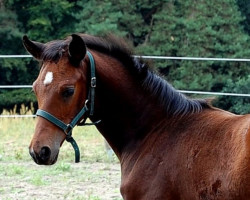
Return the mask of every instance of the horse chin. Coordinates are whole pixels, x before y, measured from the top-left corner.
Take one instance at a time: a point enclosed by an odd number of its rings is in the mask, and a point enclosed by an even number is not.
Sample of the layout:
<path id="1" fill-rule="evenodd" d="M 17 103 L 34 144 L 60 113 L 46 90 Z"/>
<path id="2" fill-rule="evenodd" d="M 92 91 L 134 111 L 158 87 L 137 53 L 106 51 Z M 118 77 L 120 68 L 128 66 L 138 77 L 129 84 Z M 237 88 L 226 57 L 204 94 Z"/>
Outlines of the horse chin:
<path id="1" fill-rule="evenodd" d="M 41 165 L 52 165 L 56 163 L 57 162 L 58 154 L 55 156 L 56 157 L 45 162 L 40 160 L 38 160 L 32 159 L 34 160 L 36 164 Z"/>
<path id="2" fill-rule="evenodd" d="M 59 152 L 58 152 L 54 158 L 54 159 L 49 160 L 48 163 L 44 164 L 47 165 L 52 165 L 56 163 L 58 158 Z"/>

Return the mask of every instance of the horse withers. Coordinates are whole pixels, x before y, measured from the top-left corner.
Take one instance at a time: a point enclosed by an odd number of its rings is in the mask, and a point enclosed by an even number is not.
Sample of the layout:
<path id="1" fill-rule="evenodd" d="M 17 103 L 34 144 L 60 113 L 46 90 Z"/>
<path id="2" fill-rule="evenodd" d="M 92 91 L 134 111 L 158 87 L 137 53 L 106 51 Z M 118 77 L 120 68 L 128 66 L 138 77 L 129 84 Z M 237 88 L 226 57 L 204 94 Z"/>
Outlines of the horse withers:
<path id="1" fill-rule="evenodd" d="M 112 36 L 102 37 L 97 37 L 81 34 L 74 34 L 63 40 L 52 41 L 45 44 L 29 40 L 25 35 L 22 41 L 29 53 L 42 63 L 39 75 L 33 85 L 33 89 L 37 97 L 39 109 L 38 118 L 34 135 L 29 148 L 31 156 L 37 164 L 50 165 L 56 162 L 60 147 L 66 139 L 71 138 L 72 128 L 79 123 L 83 123 L 88 116 L 92 122 L 101 121 L 95 125 L 100 132 L 105 137 L 117 156 L 121 164 L 121 192 L 124 200 L 199 200 L 211 200 L 250 199 L 250 115 L 236 115 L 213 107 L 204 100 L 192 100 L 179 93 L 166 81 L 150 69 L 149 65 L 142 60 L 132 57 L 133 53 L 124 41 Z"/>

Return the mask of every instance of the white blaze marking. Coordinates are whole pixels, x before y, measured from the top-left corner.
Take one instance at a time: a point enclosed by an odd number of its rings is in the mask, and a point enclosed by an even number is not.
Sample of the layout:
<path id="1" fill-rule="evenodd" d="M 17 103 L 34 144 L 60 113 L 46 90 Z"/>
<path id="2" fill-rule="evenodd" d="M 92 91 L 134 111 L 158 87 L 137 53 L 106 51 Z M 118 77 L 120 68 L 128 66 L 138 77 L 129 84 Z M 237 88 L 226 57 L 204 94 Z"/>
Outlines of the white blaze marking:
<path id="1" fill-rule="evenodd" d="M 51 72 L 47 72 L 47 73 L 43 82 L 45 84 L 43 85 L 47 85 L 50 84 L 53 80 L 53 73 Z"/>

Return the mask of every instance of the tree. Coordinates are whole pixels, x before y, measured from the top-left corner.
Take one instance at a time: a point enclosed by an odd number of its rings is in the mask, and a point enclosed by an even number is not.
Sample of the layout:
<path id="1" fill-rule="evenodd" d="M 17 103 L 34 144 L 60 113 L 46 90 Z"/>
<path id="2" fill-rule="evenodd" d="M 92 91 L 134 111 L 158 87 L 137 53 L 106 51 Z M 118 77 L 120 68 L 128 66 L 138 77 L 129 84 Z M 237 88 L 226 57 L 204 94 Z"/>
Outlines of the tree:
<path id="1" fill-rule="evenodd" d="M 21 54 L 26 53 L 22 45 L 21 38 L 23 34 L 27 34 L 33 40 L 44 42 L 62 38 L 74 32 L 81 32 L 100 36 L 108 32 L 127 38 L 136 48 L 137 53 L 149 55 L 187 56 L 202 57 L 213 57 L 246 58 L 250 56 L 249 35 L 245 33 L 249 30 L 249 2 L 241 0 L 223 0 L 219 1 L 191 0 L 184 1 L 176 0 L 142 0 L 138 1 L 124 0 L 94 0 L 90 1 L 64 0 L 36 0 L 32 1 L 24 0 L 0 0 L 0 34 L 1 38 L 0 49 L 0 54 Z M 179 61 L 154 61 L 158 68 L 174 86 L 180 89 L 219 91 L 230 91 L 234 82 L 237 86 L 237 91 L 247 83 L 250 69 L 247 63 L 208 61 L 201 62 Z M 0 78 L 0 84 L 31 84 L 38 74 L 37 64 L 32 59 L 0 59 L 0 66 L 1 73 Z M 240 104 L 236 104 L 232 98 L 220 100 L 219 105 L 226 109 L 242 112 L 249 105 L 245 100 Z M 2 97 L 0 92 L 0 103 Z M 249 89 L 246 93 L 250 93 Z"/>
<path id="2" fill-rule="evenodd" d="M 224 97 L 226 96 L 222 97 L 216 102 L 217 105 L 224 108 L 229 111 L 236 113 L 246 114 L 250 113 L 250 98 L 248 97 Z M 231 81 L 233 80 L 228 80 L 226 84 L 226 87 L 224 87 L 223 92 L 231 92 L 236 93 L 249 94 L 250 79 L 250 75 L 247 75 L 249 76 L 243 78 L 236 82 Z"/>
<path id="3" fill-rule="evenodd" d="M 74 30 L 74 28 L 76 21 L 76 19 L 73 14 L 77 11 L 77 7 L 75 7 L 75 3 L 71 3 L 70 1 L 64 0 L 35 0 L 31 1 L 27 0 L 11 0 L 13 1 L 10 6 L 16 13 L 18 17 L 18 21 L 22 22 L 22 25 L 25 33 L 29 35 L 33 40 L 39 40 L 43 42 L 64 37 Z"/>
<path id="4" fill-rule="evenodd" d="M 24 54 L 25 51 L 22 45 L 21 39 L 23 35 L 18 27 L 21 26 L 17 21 L 16 13 L 6 8 L 1 3 L 0 14 L 0 36 L 1 40 L 0 47 L 0 54 L 7 54 L 11 55 L 16 54 Z M 34 80 L 34 74 L 38 70 L 35 68 L 29 68 L 29 65 L 33 62 L 28 59 L 11 59 L 5 58 L 7 59 L 0 59 L 0 71 L 1 69 L 0 78 L 0 85 L 30 84 L 29 80 Z M 22 91 L 18 90 L 14 90 L 10 91 L 6 90 L 0 90 L 0 112 L 4 108 L 13 108 L 16 103 L 13 103 L 13 101 L 17 101 L 17 99 L 24 99 L 28 97 L 29 101 L 22 101 L 28 104 L 31 102 L 35 102 L 35 98 L 27 89 Z M 11 95 L 15 93 L 15 96 Z"/>
<path id="5" fill-rule="evenodd" d="M 63 37 L 69 34 L 74 27 L 76 21 L 72 14 L 75 8 L 73 3 L 71 3 L 65 0 L 54 0 L 50 1 L 46 0 L 38 1 L 39 0 L 29 1 L 12 0 L 10 1 L 4 1 L 1 3 L 0 18 L 0 36 L 2 39 L 0 45 L 0 54 L 27 54 L 22 44 L 22 37 L 25 33 L 34 40 L 45 41 Z M 39 71 L 37 62 L 30 58 L 26 59 L 0 59 L 0 68 L 1 72 L 0 77 L 0 85 L 11 85 L 32 84 L 36 77 Z M 32 102 L 36 102 L 35 96 L 30 91 L 30 89 L 26 89 L 22 90 L 0 90 L 0 111 L 5 108 L 11 109 L 17 104 L 19 108 L 21 102 L 28 105 Z M 14 97 L 15 101 L 11 101 Z"/>
<path id="6" fill-rule="evenodd" d="M 250 1 L 242 0 L 237 0 L 238 5 L 243 17 L 244 17 L 244 21 L 241 23 L 244 27 L 244 29 L 249 35 L 250 33 Z"/>
<path id="7" fill-rule="evenodd" d="M 150 31 L 152 15 L 156 12 L 158 5 L 162 4 L 162 1 L 158 0 L 154 1 L 148 0 L 135 1 L 113 0 L 94 0 L 92 1 L 80 2 L 79 1 L 77 5 L 82 8 L 82 11 L 75 15 L 79 22 L 76 31 L 96 35 L 102 35 L 109 32 L 115 34 L 119 36 L 125 37 L 132 41 L 133 45 L 136 46 L 143 43 L 147 40 L 147 36 Z"/>
<path id="8" fill-rule="evenodd" d="M 250 55 L 249 37 L 245 34 L 240 24 L 243 20 L 235 0 L 211 1 L 176 1 L 172 0 L 164 4 L 159 11 L 153 16 L 154 20 L 153 28 L 147 46 L 144 48 L 148 54 L 176 56 L 205 57 L 244 58 Z M 180 62 L 175 61 L 174 64 L 160 65 L 163 72 L 166 72 L 167 78 L 172 82 L 174 86 L 180 89 L 197 90 L 220 91 L 225 89 L 229 80 L 236 82 L 247 77 L 250 73 L 250 67 L 245 63 L 235 63 L 211 61 L 201 62 L 180 61 Z"/>

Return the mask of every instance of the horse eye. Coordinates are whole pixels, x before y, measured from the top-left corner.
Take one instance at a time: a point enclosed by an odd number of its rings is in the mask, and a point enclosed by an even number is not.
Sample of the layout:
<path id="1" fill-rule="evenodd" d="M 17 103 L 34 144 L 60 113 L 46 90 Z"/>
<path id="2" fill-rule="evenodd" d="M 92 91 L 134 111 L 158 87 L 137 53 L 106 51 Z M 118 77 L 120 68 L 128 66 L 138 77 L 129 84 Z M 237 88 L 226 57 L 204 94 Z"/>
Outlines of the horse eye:
<path id="1" fill-rule="evenodd" d="M 62 96 L 65 98 L 71 97 L 74 93 L 74 88 L 67 88 L 62 92 Z"/>

